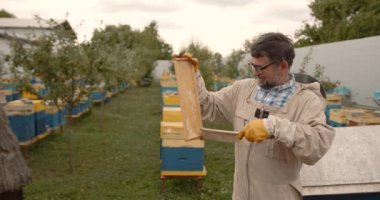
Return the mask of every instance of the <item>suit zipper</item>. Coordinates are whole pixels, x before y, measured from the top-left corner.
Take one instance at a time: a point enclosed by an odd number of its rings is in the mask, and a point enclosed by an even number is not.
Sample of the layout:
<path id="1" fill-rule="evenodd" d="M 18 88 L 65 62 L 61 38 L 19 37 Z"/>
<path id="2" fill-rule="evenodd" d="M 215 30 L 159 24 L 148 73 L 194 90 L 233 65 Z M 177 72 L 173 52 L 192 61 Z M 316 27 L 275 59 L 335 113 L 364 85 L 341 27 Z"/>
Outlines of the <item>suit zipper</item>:
<path id="1" fill-rule="evenodd" d="M 252 145 L 252 143 L 251 143 L 248 150 L 247 158 L 246 169 L 247 176 L 247 180 L 248 184 L 247 182 L 248 192 L 248 200 L 250 200 L 250 187 L 251 189 L 250 185 L 250 181 L 249 170 L 249 161 Z"/>

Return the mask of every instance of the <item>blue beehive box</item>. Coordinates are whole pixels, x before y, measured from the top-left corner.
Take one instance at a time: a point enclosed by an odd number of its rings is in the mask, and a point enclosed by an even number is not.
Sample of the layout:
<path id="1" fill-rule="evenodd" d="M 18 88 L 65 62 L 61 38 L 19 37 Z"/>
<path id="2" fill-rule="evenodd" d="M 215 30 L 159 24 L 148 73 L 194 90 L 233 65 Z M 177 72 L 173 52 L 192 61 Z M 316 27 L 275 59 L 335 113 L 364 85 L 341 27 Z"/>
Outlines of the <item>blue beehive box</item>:
<path id="1" fill-rule="evenodd" d="M 90 98 L 94 103 L 96 103 L 101 102 L 105 100 L 106 96 L 105 98 L 106 95 L 105 92 L 97 91 L 93 91 L 92 93 L 91 91 Z"/>
<path id="2" fill-rule="evenodd" d="M 69 111 L 70 109 L 68 108 L 71 108 L 71 115 L 76 116 L 74 115 L 79 115 L 81 112 L 81 108 L 80 104 L 75 104 L 77 105 L 68 106 L 70 105 L 65 106 L 64 111 L 63 109 L 64 115 L 69 115 Z"/>
<path id="3" fill-rule="evenodd" d="M 52 129 L 57 128 L 59 125 L 60 127 L 60 118 L 59 114 L 58 109 L 56 106 L 52 105 L 47 105 L 46 108 L 46 112 L 45 121 L 47 126 Z"/>
<path id="4" fill-rule="evenodd" d="M 328 120 L 328 125 L 332 126 L 333 127 L 344 127 L 347 125 L 343 124 L 330 120 Z"/>
<path id="5" fill-rule="evenodd" d="M 160 83 L 161 102 L 162 105 L 165 104 L 164 97 L 165 94 L 174 93 L 178 92 L 178 88 L 177 83 L 175 80 L 161 80 Z"/>
<path id="6" fill-rule="evenodd" d="M 46 109 L 45 102 L 42 100 L 32 100 L 34 108 L 35 118 L 35 135 L 37 135 L 41 134 L 45 132 L 47 128 L 46 125 Z"/>
<path id="7" fill-rule="evenodd" d="M 203 171 L 204 159 L 204 141 L 198 140 L 187 141 L 183 140 L 167 139 L 163 139 L 160 151 L 161 155 L 160 154 L 161 162 L 161 170 L 166 171 Z"/>
<path id="8" fill-rule="evenodd" d="M 162 155 L 161 154 L 162 161 L 161 170 L 170 171 L 202 171 L 203 169 L 203 165 L 204 161 L 203 159 L 204 149 L 202 148 L 180 148 L 162 147 L 161 151 Z"/>
<path id="9" fill-rule="evenodd" d="M 14 94 L 13 96 L 14 92 L 12 90 L 6 89 L 1 91 L 3 92 L 2 93 L 4 94 L 6 101 L 7 102 L 9 102 L 15 100 L 17 99 L 14 99 Z"/>
<path id="10" fill-rule="evenodd" d="M 333 109 L 341 109 L 342 107 L 342 105 L 340 104 L 328 104 L 325 109 L 325 112 L 327 120 L 331 119 L 330 118 L 330 110 Z"/>
<path id="11" fill-rule="evenodd" d="M 27 141 L 31 139 L 35 136 L 35 116 L 33 108 L 33 105 L 31 101 L 18 100 L 16 101 L 12 101 L 7 103 L 4 107 L 4 109 L 7 115 L 9 122 L 10 127 L 18 139 L 18 140 L 22 142 Z"/>
<path id="12" fill-rule="evenodd" d="M 374 93 L 374 98 L 379 101 L 380 101 L 380 90 L 376 91 Z"/>
<path id="13" fill-rule="evenodd" d="M 62 109 L 61 108 L 58 112 L 59 124 L 60 126 L 66 124 L 67 121 L 65 117 L 64 110 Z"/>
<path id="14" fill-rule="evenodd" d="M 20 98 L 20 93 L 16 91 L 14 91 L 12 95 L 12 99 L 15 100 L 19 100 Z"/>
<path id="15" fill-rule="evenodd" d="M 344 86 L 339 87 L 335 88 L 335 92 L 342 96 L 348 95 L 350 94 L 350 90 L 346 87 Z"/>
<path id="16" fill-rule="evenodd" d="M 161 94 L 165 93 L 166 92 L 174 92 L 178 91 L 177 84 L 178 83 L 174 80 L 162 80 L 164 81 L 160 81 L 160 88 Z"/>

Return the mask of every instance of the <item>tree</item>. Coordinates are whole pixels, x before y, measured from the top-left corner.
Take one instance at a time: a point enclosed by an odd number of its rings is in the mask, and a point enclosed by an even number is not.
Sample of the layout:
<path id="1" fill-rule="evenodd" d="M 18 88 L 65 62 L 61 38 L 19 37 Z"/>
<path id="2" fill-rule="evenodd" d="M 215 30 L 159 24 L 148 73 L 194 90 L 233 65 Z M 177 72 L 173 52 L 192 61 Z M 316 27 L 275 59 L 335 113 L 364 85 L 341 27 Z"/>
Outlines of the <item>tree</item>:
<path id="1" fill-rule="evenodd" d="M 198 41 L 193 40 L 188 46 L 181 49 L 181 52 L 188 52 L 192 54 L 194 58 L 197 58 L 200 64 L 199 69 L 202 74 L 202 76 L 204 79 L 206 87 L 210 89 L 212 86 L 214 80 L 214 76 L 216 76 L 216 72 L 219 72 L 220 68 L 222 64 L 221 56 L 219 53 L 215 53 L 210 50 L 207 46 L 205 46 Z"/>
<path id="2" fill-rule="evenodd" d="M 295 36 L 297 40 L 295 44 L 298 47 L 319 44 L 366 37 L 380 34 L 380 1 L 376 0 L 365 0 L 361 1 L 351 0 L 314 0 L 309 6 L 312 12 L 314 19 L 314 23 L 304 23 L 302 28 L 296 31 Z"/>
<path id="3" fill-rule="evenodd" d="M 227 61 L 225 67 L 223 71 L 223 75 L 232 79 L 236 79 L 240 75 L 239 73 L 239 69 L 238 67 L 245 53 L 243 50 L 233 50 L 233 52 L 228 56 Z"/>
<path id="4" fill-rule="evenodd" d="M 10 13 L 7 11 L 3 9 L 1 9 L 0 12 L 0 18 L 16 18 L 16 16 L 14 14 Z"/>
<path id="5" fill-rule="evenodd" d="M 85 72 L 87 72 L 89 66 L 82 48 L 77 42 L 72 30 L 59 25 L 53 20 L 45 21 L 52 27 L 51 31 L 37 37 L 28 39 L 30 45 L 24 45 L 24 41 L 15 38 L 11 45 L 11 53 L 8 57 L 12 64 L 13 72 L 19 72 L 20 76 L 30 75 L 41 79 L 49 92 L 44 97 L 45 100 L 53 101 L 54 105 L 60 110 L 62 105 L 68 110 L 69 122 L 70 124 L 72 121 L 73 108 L 80 102 L 88 97 L 88 92 L 84 81 L 90 77 L 85 77 Z M 72 145 L 71 138 L 73 130 L 69 130 L 69 163 L 70 171 L 73 172 Z M 63 128 L 61 125 L 61 132 L 63 132 Z M 63 105 L 58 102 L 62 101 Z M 41 20 L 37 16 L 37 20 Z"/>
<path id="6" fill-rule="evenodd" d="M 11 44 L 11 54 L 8 56 L 11 63 L 12 72 L 17 79 L 22 79 L 27 76 L 32 77 L 37 77 L 41 79 L 46 87 L 49 91 L 45 98 L 47 100 L 52 100 L 57 107 L 59 107 L 58 100 L 62 100 L 69 107 L 69 114 L 71 114 L 71 110 L 77 102 L 79 102 L 86 92 L 85 87 L 81 80 L 85 79 L 84 72 L 88 70 L 86 68 L 89 66 L 85 63 L 83 51 L 78 45 L 73 37 L 72 31 L 58 25 L 54 20 L 45 21 L 56 28 L 51 30 L 51 32 L 42 35 L 37 38 L 30 38 L 27 40 L 31 41 L 31 45 L 26 45 L 20 40 L 15 39 Z"/>
<path id="7" fill-rule="evenodd" d="M 314 69 L 313 76 L 315 78 L 319 81 L 323 88 L 327 93 L 329 93 L 334 90 L 333 89 L 337 87 L 337 83 L 340 81 L 334 81 L 336 82 L 331 81 L 329 77 L 324 74 L 325 67 L 319 64 L 316 64 Z M 303 59 L 302 63 L 301 64 L 301 68 L 299 69 L 299 73 L 303 74 L 307 74 L 306 69 L 312 59 L 313 48 L 311 47 L 308 52 Z"/>
<path id="8" fill-rule="evenodd" d="M 91 41 L 92 44 L 101 47 L 103 55 L 106 57 L 105 64 L 119 72 L 125 72 L 123 75 L 128 79 L 140 80 L 141 78 L 150 76 L 153 69 L 153 62 L 159 59 L 169 59 L 172 53 L 172 49 L 170 45 L 164 42 L 160 37 L 158 33 L 157 23 L 153 21 L 141 31 L 139 30 L 132 30 L 129 25 L 107 26 L 102 30 L 96 30 Z"/>

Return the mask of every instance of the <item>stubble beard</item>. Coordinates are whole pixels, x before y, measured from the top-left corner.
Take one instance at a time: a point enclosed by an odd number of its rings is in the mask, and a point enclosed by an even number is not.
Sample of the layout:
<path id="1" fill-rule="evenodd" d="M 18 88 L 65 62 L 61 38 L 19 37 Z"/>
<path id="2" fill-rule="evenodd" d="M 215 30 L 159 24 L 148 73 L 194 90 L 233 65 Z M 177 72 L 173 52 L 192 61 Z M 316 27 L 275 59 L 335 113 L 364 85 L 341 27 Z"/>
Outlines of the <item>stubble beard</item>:
<path id="1" fill-rule="evenodd" d="M 274 76 L 273 79 L 269 80 L 261 79 L 259 77 L 259 86 L 264 89 L 270 89 L 281 84 L 279 84 L 280 78 L 277 73 L 277 75 Z"/>

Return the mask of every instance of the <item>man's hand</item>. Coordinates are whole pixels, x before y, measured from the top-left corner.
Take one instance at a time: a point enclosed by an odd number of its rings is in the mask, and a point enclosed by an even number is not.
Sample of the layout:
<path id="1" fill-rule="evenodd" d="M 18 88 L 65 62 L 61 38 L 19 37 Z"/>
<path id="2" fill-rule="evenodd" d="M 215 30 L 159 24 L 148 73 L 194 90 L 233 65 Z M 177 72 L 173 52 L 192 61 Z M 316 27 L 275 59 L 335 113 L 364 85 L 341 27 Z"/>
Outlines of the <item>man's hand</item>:
<path id="1" fill-rule="evenodd" d="M 259 143 L 266 139 L 270 137 L 271 135 L 266 129 L 264 125 L 264 123 L 262 119 L 256 119 L 251 121 L 239 132 L 238 137 L 241 140 L 244 136 L 248 141 L 252 142 L 256 142 Z"/>
<path id="2" fill-rule="evenodd" d="M 174 55 L 175 58 L 181 58 L 186 59 L 190 61 L 194 67 L 194 70 L 197 71 L 199 70 L 199 63 L 197 58 L 193 58 L 191 53 L 186 52 L 182 52 L 184 53 L 180 53 L 179 55 Z"/>

